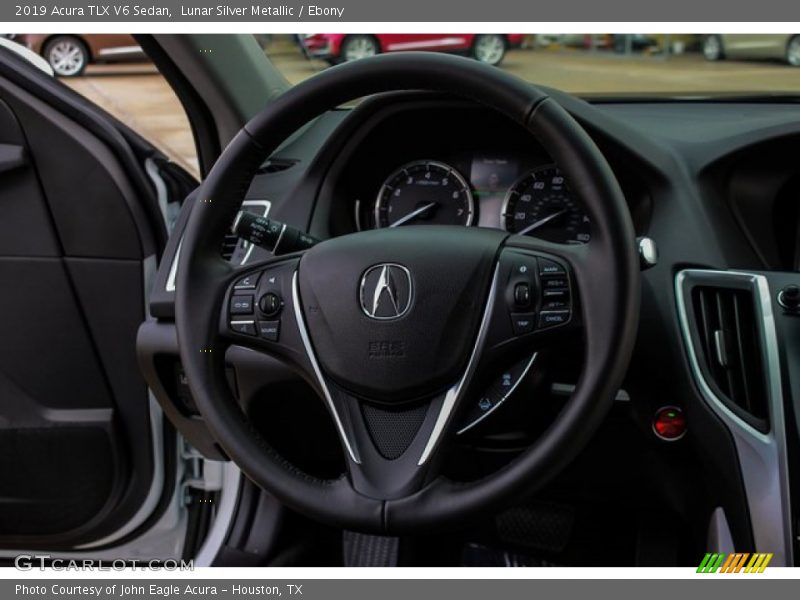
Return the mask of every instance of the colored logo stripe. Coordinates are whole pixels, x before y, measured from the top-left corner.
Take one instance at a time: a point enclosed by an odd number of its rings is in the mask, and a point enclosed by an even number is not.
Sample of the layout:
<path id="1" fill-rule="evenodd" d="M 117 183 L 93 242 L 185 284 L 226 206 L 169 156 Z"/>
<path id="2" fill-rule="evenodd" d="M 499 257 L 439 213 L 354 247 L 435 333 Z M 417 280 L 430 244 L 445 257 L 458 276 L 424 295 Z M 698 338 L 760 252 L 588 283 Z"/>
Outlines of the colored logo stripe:
<path id="1" fill-rule="evenodd" d="M 703 559 L 697 569 L 697 573 L 737 573 L 741 572 L 748 573 L 763 573 L 773 557 L 773 553 L 733 553 L 729 554 L 723 553 L 706 553 Z"/>

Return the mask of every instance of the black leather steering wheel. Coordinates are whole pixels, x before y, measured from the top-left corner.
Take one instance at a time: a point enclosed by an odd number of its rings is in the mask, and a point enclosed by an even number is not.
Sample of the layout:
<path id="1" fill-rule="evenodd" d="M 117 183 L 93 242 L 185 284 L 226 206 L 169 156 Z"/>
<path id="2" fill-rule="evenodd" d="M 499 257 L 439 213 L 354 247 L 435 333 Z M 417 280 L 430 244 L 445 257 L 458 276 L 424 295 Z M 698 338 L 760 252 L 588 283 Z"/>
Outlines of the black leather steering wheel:
<path id="1" fill-rule="evenodd" d="M 381 56 L 334 67 L 288 90 L 246 125 L 225 150 L 202 185 L 182 240 L 177 279 L 176 321 L 181 357 L 198 410 L 223 449 L 251 480 L 297 511 L 337 527 L 387 535 L 411 533 L 456 523 L 514 501 L 538 487 L 567 464 L 586 443 L 610 407 L 630 360 L 638 318 L 639 270 L 633 226 L 622 192 L 604 157 L 579 123 L 537 87 L 476 61 L 439 54 L 407 53 Z M 348 101 L 372 94 L 397 90 L 429 90 L 469 99 L 506 115 L 531 132 L 565 174 L 592 221 L 591 241 L 581 246 L 554 244 L 477 227 L 416 226 L 368 231 L 327 240 L 306 251 L 237 269 L 221 258 L 219 249 L 257 168 L 291 134 L 313 118 Z M 464 400 L 477 392 L 488 366 L 541 345 L 578 326 L 585 340 L 584 366 L 575 391 L 554 422 L 530 448 L 500 470 L 476 482 L 453 482 L 439 474 L 440 460 Z M 335 422 L 347 461 L 347 472 L 336 480 L 321 480 L 302 472 L 278 454 L 248 421 L 231 392 L 224 370 L 224 350 L 231 344 L 246 346 L 288 362 L 315 387 Z M 522 282 L 533 294 L 527 314 L 536 318 L 515 328 L 513 287 Z M 555 280 L 568 289 L 567 302 L 551 309 L 542 293 Z M 257 301 L 266 294 L 276 295 L 278 314 L 262 312 Z"/>

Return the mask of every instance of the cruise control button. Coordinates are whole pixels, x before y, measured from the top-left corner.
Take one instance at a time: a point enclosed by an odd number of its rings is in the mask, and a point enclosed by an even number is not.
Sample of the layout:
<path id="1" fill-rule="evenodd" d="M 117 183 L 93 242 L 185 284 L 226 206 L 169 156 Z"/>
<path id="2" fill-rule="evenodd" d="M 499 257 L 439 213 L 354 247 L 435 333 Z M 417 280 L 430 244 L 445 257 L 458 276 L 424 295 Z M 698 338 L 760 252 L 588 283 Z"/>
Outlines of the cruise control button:
<path id="1" fill-rule="evenodd" d="M 238 290 L 251 289 L 256 289 L 260 275 L 260 273 L 255 273 L 242 278 L 235 283 L 234 289 Z"/>
<path id="2" fill-rule="evenodd" d="M 553 261 L 539 257 L 539 270 L 541 275 L 565 275 L 565 269 L 559 264 Z"/>
<path id="3" fill-rule="evenodd" d="M 544 311 L 540 313 L 539 320 L 539 327 L 547 327 L 564 324 L 570 319 L 570 311 Z"/>
<path id="4" fill-rule="evenodd" d="M 277 342 L 279 340 L 280 320 L 273 320 L 271 321 L 259 321 L 258 326 L 260 338 L 261 337 L 269 341 Z"/>
<path id="5" fill-rule="evenodd" d="M 233 295 L 230 300 L 230 314 L 253 314 L 253 301 L 254 297 L 251 295 Z"/>
<path id="6" fill-rule="evenodd" d="M 569 290 L 565 288 L 559 288 L 555 289 L 548 289 L 542 290 L 542 299 L 545 301 L 562 301 L 567 302 L 569 299 Z"/>
<path id="7" fill-rule="evenodd" d="M 535 313 L 511 313 L 512 327 L 515 335 L 523 335 L 533 331 L 535 327 Z"/>
<path id="8" fill-rule="evenodd" d="M 569 311 L 570 307 L 569 302 L 565 301 L 558 300 L 549 301 L 543 302 L 541 307 L 542 311 Z"/>
<path id="9" fill-rule="evenodd" d="M 251 320 L 244 320 L 240 321 L 231 321 L 230 324 L 231 329 L 236 332 L 248 335 L 255 336 L 256 332 L 255 322 Z"/>
<path id="10" fill-rule="evenodd" d="M 564 288 L 568 288 L 569 284 L 567 279 L 563 277 L 549 277 L 547 278 L 542 278 L 542 287 L 545 289 Z"/>

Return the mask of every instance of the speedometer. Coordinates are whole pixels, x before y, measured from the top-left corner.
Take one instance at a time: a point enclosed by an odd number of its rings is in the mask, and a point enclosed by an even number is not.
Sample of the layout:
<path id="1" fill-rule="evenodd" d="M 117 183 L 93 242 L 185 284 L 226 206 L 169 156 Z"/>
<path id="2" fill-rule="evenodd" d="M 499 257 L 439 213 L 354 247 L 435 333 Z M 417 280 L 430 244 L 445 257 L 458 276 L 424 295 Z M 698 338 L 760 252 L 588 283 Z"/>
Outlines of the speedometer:
<path id="1" fill-rule="evenodd" d="M 561 172 L 553 164 L 533 170 L 517 181 L 508 191 L 502 208 L 502 218 L 507 231 L 520 235 L 528 235 L 554 242 L 579 244 L 588 242 L 591 238 L 590 221 L 580 205 L 573 197 Z"/>
<path id="2" fill-rule="evenodd" d="M 375 222 L 377 227 L 394 227 L 415 224 L 446 224 L 470 226 L 474 217 L 474 201 L 468 182 L 453 168 L 441 162 L 425 160 L 408 163 L 390 175 L 380 189 L 375 205 Z"/>

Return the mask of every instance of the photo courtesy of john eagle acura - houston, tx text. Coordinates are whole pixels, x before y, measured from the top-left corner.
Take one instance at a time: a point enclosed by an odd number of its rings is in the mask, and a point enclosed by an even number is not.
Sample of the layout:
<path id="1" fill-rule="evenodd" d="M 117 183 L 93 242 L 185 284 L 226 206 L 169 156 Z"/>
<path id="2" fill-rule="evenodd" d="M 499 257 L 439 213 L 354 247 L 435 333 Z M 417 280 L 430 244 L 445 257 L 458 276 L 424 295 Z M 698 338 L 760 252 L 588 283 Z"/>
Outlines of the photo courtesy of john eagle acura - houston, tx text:
<path id="1" fill-rule="evenodd" d="M 359 27 L 356 33 L 329 33 L 316 22 L 310 33 L 95 33 L 28 31 L 0 37 L 0 563 L 22 572 L 84 564 L 185 571 L 207 567 L 682 567 L 693 579 L 717 573 L 769 574 L 797 562 L 800 465 L 800 33 L 406 33 Z"/>

